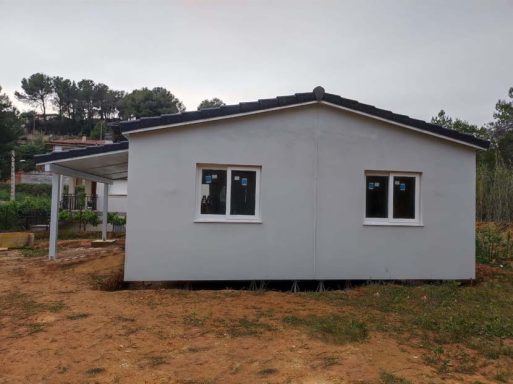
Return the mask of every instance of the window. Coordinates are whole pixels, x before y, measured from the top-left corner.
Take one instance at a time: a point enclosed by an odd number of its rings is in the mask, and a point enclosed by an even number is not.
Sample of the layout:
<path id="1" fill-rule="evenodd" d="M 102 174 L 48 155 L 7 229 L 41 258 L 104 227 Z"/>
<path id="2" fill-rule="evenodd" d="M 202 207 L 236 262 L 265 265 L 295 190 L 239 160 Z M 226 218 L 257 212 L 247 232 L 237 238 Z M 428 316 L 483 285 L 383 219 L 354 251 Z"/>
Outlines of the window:
<path id="1" fill-rule="evenodd" d="M 366 172 L 365 177 L 366 198 L 365 215 L 365 219 L 364 224 L 387 225 L 420 225 L 420 197 L 419 188 L 420 174 L 415 173 L 373 172 Z"/>
<path id="2" fill-rule="evenodd" d="M 260 222 L 259 201 L 259 192 L 260 168 L 240 166 L 198 165 L 198 178 L 199 182 L 198 209 L 196 221 L 201 222 L 224 222 L 228 221 L 239 222 Z"/>

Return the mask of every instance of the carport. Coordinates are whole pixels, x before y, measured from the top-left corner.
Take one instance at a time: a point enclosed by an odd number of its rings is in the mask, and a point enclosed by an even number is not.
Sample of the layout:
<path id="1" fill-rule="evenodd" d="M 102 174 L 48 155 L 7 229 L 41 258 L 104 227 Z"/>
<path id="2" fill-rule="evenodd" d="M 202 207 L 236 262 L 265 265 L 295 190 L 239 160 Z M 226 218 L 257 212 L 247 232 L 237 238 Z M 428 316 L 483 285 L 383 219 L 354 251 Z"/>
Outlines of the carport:
<path id="1" fill-rule="evenodd" d="M 55 259 L 57 252 L 58 226 L 61 186 L 61 176 L 77 177 L 103 184 L 102 235 L 102 241 L 107 239 L 107 226 L 108 204 L 109 186 L 115 180 L 126 180 L 128 173 L 128 141 L 118 143 L 51 153 L 35 156 L 36 165 L 45 165 L 46 169 L 52 173 L 52 188 L 49 245 L 49 259 Z"/>

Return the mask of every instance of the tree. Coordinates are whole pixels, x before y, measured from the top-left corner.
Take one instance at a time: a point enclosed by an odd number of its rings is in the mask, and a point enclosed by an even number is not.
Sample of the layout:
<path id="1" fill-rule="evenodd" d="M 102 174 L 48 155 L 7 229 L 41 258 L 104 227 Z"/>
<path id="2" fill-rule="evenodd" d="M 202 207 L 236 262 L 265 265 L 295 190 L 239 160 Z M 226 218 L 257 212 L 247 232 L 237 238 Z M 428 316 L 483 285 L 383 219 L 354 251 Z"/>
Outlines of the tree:
<path id="1" fill-rule="evenodd" d="M 71 80 L 56 76 L 57 77 L 53 77 L 52 81 L 54 92 L 52 102 L 57 107 L 60 118 L 62 118 L 65 113 L 70 118 L 70 111 L 73 101 L 73 84 Z"/>
<path id="2" fill-rule="evenodd" d="M 47 153 L 51 150 L 45 143 L 42 135 L 37 137 L 37 138 L 30 142 L 16 146 L 15 150 L 16 152 L 16 169 L 21 170 L 26 172 L 33 171 L 36 167 L 34 159 L 34 155 Z"/>
<path id="3" fill-rule="evenodd" d="M 445 128 L 452 129 L 462 133 L 469 134 L 481 139 L 488 140 L 490 139 L 490 131 L 484 127 L 479 127 L 464 120 L 458 118 L 454 119 L 447 115 L 444 110 L 440 110 L 440 111 L 437 115 L 431 119 L 431 123 L 434 124 L 439 125 Z"/>
<path id="4" fill-rule="evenodd" d="M 120 102 L 124 95 L 123 91 L 119 91 L 111 90 L 106 84 L 99 83 L 94 86 L 93 93 L 93 105 L 101 120 L 104 120 L 111 117 L 116 114 L 119 107 Z"/>
<path id="5" fill-rule="evenodd" d="M 197 110 L 201 110 L 203 109 L 220 107 L 226 105 L 221 99 L 217 98 L 213 98 L 211 99 L 206 99 L 201 102 L 197 108 Z"/>
<path id="6" fill-rule="evenodd" d="M 137 118 L 153 116 L 157 116 L 163 114 L 170 114 L 185 111 L 185 107 L 181 101 L 177 98 L 167 89 L 160 87 L 150 89 L 146 88 L 137 89 L 126 95 L 123 99 L 120 105 L 119 112 L 120 116 L 124 119 Z"/>
<path id="7" fill-rule="evenodd" d="M 44 120 L 46 120 L 46 112 L 47 102 L 50 96 L 53 92 L 53 85 L 51 77 L 41 73 L 36 73 L 27 78 L 23 78 L 21 84 L 23 92 L 21 93 L 16 91 L 15 94 L 16 98 L 21 101 L 31 105 L 40 107 L 42 111 Z"/>
<path id="8" fill-rule="evenodd" d="M 490 125 L 495 137 L 500 137 L 504 135 L 509 132 L 513 132 L 513 86 L 509 90 L 508 95 L 511 101 L 501 100 L 497 102 L 495 111 L 493 115 L 494 121 Z"/>
<path id="9" fill-rule="evenodd" d="M 106 112 L 107 106 L 107 96 L 110 90 L 108 86 L 102 83 L 94 84 L 93 91 L 93 105 L 102 120 L 105 119 Z"/>
<path id="10" fill-rule="evenodd" d="M 104 138 L 105 136 L 106 131 L 108 130 L 108 126 L 106 125 L 104 121 L 99 121 L 94 127 L 91 131 L 90 136 L 93 139 L 100 140 Z"/>
<path id="11" fill-rule="evenodd" d="M 17 110 L 12 105 L 7 95 L 1 93 L 1 86 L 0 89 L 0 180 L 6 179 L 10 173 L 10 160 L 11 152 L 21 134 L 20 125 Z"/>
<path id="12" fill-rule="evenodd" d="M 88 120 L 93 120 L 95 111 L 94 106 L 94 101 L 95 85 L 94 80 L 84 79 L 77 83 L 78 89 L 78 102 L 82 111 L 84 111 Z"/>

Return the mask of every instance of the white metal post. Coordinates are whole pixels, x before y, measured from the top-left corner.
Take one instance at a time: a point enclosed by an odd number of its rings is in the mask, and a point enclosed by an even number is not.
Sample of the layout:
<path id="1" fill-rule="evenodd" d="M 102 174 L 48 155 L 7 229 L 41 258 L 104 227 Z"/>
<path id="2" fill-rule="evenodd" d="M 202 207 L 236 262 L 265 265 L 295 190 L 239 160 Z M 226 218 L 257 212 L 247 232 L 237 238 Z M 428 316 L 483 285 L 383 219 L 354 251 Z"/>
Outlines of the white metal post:
<path id="1" fill-rule="evenodd" d="M 107 240 L 107 232 L 108 210 L 108 202 L 109 184 L 105 183 L 104 182 L 103 195 L 102 217 L 102 239 L 103 241 Z"/>
<path id="2" fill-rule="evenodd" d="M 15 152 L 13 149 L 11 152 L 11 185 L 10 196 L 10 200 L 14 201 L 15 199 L 15 181 L 16 183 L 15 176 Z"/>
<path id="3" fill-rule="evenodd" d="M 52 175 L 52 194 L 51 207 L 50 228 L 49 251 L 49 259 L 55 259 L 57 251 L 58 226 L 59 206 L 60 184 L 61 179 L 61 175 L 54 173 Z"/>

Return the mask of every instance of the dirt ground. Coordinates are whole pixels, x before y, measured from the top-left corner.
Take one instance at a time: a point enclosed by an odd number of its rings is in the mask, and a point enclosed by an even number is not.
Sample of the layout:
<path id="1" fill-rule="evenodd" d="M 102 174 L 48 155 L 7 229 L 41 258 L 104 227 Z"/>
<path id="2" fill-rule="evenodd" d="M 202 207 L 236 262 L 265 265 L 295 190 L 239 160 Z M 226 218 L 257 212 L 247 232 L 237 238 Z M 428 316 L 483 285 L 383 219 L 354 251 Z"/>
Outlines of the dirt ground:
<path id="1" fill-rule="evenodd" d="M 0 253 L 0 383 L 175 383 L 188 384 L 211 383 L 378 383 L 485 383 L 498 381 L 490 379 L 490 364 L 485 360 L 479 361 L 479 369 L 469 374 L 461 373 L 443 374 L 425 362 L 425 351 L 414 342 L 393 337 L 389 334 L 371 329 L 366 340 L 339 344 L 327 342 L 314 337 L 300 328 L 291 326 L 283 321 L 284 317 L 329 314 L 346 314 L 354 309 L 335 306 L 306 294 L 270 291 L 262 292 L 231 290 L 131 289 L 112 291 L 99 291 L 98 286 L 122 267 L 124 253 L 119 245 L 104 249 L 90 248 L 88 241 L 62 241 L 60 257 L 66 261 L 48 262 L 42 252 L 30 255 L 14 250 Z M 346 293 L 357 294 L 358 287 Z"/>

